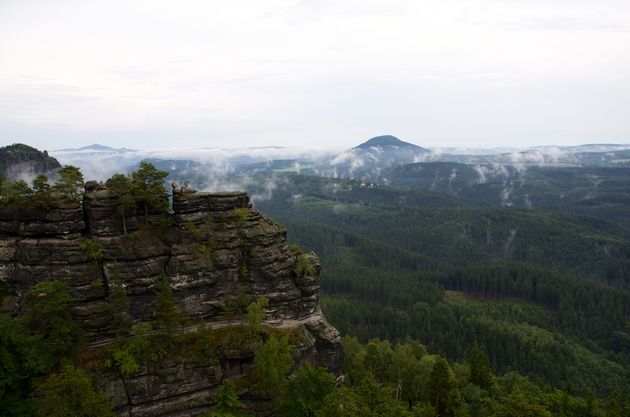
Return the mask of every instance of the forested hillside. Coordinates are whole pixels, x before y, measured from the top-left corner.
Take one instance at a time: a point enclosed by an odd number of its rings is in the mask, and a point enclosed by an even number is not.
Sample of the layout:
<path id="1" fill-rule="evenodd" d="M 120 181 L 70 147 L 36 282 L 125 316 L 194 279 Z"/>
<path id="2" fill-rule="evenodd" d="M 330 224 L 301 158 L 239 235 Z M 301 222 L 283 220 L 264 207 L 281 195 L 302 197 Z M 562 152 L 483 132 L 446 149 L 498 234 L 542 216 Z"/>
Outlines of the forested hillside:
<path id="1" fill-rule="evenodd" d="M 39 174 L 48 172 L 61 167 L 60 163 L 54 158 L 48 155 L 46 151 L 41 151 L 28 145 L 16 143 L 8 146 L 0 147 L 0 179 L 4 177 L 13 177 L 22 174 L 33 176 Z"/>
<path id="2" fill-rule="evenodd" d="M 630 411 L 630 232 L 613 216 L 549 206 L 545 209 L 503 206 L 489 197 L 461 198 L 461 192 L 421 186 L 389 186 L 378 183 L 298 175 L 288 171 L 247 179 L 248 190 L 257 197 L 256 208 L 282 222 L 295 246 L 285 247 L 296 264 L 285 266 L 309 295 L 319 265 L 307 251 L 316 250 L 321 260 L 321 305 L 327 317 L 345 336 L 342 378 L 296 359 L 306 340 L 277 326 L 278 308 L 251 299 L 240 286 L 215 309 L 220 314 L 230 314 L 228 324 L 191 329 L 178 321 L 167 338 L 151 326 L 142 331 L 127 320 L 168 320 L 199 308 L 193 297 L 184 311 L 177 305 L 178 287 L 170 288 L 161 270 L 154 303 L 138 309 L 113 277 L 105 286 L 86 285 L 81 291 L 108 291 L 106 315 L 114 326 L 124 325 L 124 336 L 91 356 L 82 348 L 86 335 L 76 325 L 75 297 L 61 281 L 46 281 L 42 285 L 55 285 L 53 305 L 48 305 L 40 287 L 24 294 L 23 312 L 0 315 L 0 353 L 4 358 L 0 380 L 0 410 L 8 415 L 62 416 L 86 408 L 86 416 L 109 415 L 145 407 L 128 392 L 102 394 L 104 378 L 111 378 L 116 368 L 125 383 L 140 386 L 165 363 L 195 367 L 222 365 L 221 378 L 207 383 L 213 395 L 199 394 L 199 415 L 218 417 L 254 415 L 307 416 L 498 416 L 626 416 Z M 179 233 L 194 241 L 193 257 L 211 254 L 226 225 L 225 213 L 211 223 L 169 211 L 163 181 L 168 175 L 145 162 L 131 175 L 116 174 L 104 184 L 91 183 L 84 195 L 88 212 L 99 217 L 86 222 L 106 233 L 138 236 L 137 245 L 163 239 L 170 246 L 173 222 L 180 221 Z M 62 218 L 50 214 L 62 199 L 79 204 L 84 180 L 76 166 L 59 169 L 52 184 L 41 174 L 30 184 L 22 180 L 5 181 L 0 200 L 9 233 L 31 233 L 31 228 L 17 223 L 31 221 L 31 211 L 52 223 Z M 77 234 L 84 263 L 109 263 L 112 248 L 85 244 Z M 243 250 L 247 208 L 228 211 Z M 14 311 L 16 292 L 5 279 L 0 287 L 3 311 Z M 259 273 L 244 260 L 233 272 L 243 286 Z M 176 396 L 152 401 L 174 401 L 170 406 L 197 407 Z M 218 256 L 193 267 L 214 268 L 227 258 Z M 198 204 L 194 191 L 185 186 L 176 189 L 185 197 Z M 230 370 L 235 358 L 249 364 L 233 375 Z M 199 375 L 186 374 L 181 383 L 200 383 Z M 170 178 L 176 178 L 196 168 L 186 165 Z M 278 223 L 269 220 L 271 229 L 284 230 Z M 40 313 L 42 329 L 31 315 Z M 537 187 L 531 200 L 545 194 Z M 153 199 L 151 190 L 159 190 L 160 198 Z M 67 234 L 62 224 L 55 233 Z M 310 296 L 304 307 L 318 300 Z M 214 196 L 220 199 L 240 193 Z M 171 313 L 160 312 L 166 305 Z"/>
<path id="3" fill-rule="evenodd" d="M 408 336 L 427 345 L 429 351 L 445 355 L 449 360 L 462 361 L 475 342 L 486 351 L 493 369 L 498 372 L 517 371 L 556 387 L 585 394 L 590 391 L 605 395 L 630 388 L 630 327 L 627 323 L 630 316 L 630 249 L 627 231 L 613 223 L 594 218 L 550 211 L 489 207 L 487 202 L 477 203 L 427 191 L 376 186 L 357 182 L 309 177 L 291 176 L 271 200 L 258 202 L 258 207 L 281 221 L 288 228 L 290 238 L 304 247 L 319 252 L 322 262 L 323 309 L 343 333 L 356 336 L 365 342 L 377 336 L 392 342 Z"/>
<path id="4" fill-rule="evenodd" d="M 595 217 L 615 222 L 630 228 L 630 167 L 549 167 L 500 164 L 482 164 L 474 165 L 446 162 L 434 162 L 403 165 L 387 171 L 383 175 L 387 182 L 393 186 L 432 191 L 498 206 L 509 206 L 529 209 L 538 208 Z"/>

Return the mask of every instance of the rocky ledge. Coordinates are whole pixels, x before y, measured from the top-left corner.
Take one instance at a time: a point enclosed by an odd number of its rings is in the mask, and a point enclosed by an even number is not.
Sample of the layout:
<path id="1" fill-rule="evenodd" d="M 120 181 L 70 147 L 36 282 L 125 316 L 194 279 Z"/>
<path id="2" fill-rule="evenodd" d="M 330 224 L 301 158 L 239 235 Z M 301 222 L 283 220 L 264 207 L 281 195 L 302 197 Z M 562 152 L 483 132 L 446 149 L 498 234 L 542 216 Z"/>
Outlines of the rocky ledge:
<path id="1" fill-rule="evenodd" d="M 123 220 L 107 190 L 101 183 L 88 182 L 82 204 L 56 204 L 44 209 L 22 210 L 0 209 L 0 280 L 11 294 L 2 301 L 2 311 L 19 314 L 20 298 L 32 286 L 44 280 L 61 280 L 67 282 L 76 301 L 73 314 L 87 333 L 87 349 L 97 350 L 114 342 L 108 298 L 112 281 L 124 282 L 134 322 L 149 322 L 154 319 L 155 289 L 160 277 L 167 275 L 175 299 L 185 310 L 189 323 L 208 325 L 219 328 L 232 320 L 225 301 L 239 292 L 254 300 L 264 296 L 269 299 L 264 324 L 272 328 L 288 329 L 299 336 L 294 344 L 296 363 L 309 362 L 337 371 L 343 358 L 339 332 L 327 322 L 318 305 L 320 263 L 315 253 L 303 254 L 288 247 L 285 228 L 254 210 L 246 193 L 204 193 L 173 187 L 173 213 L 167 216 L 150 214 L 130 213 Z M 212 364 L 194 363 L 184 356 L 173 357 L 154 363 L 123 381 L 114 373 L 104 371 L 99 384 L 112 400 L 121 415 L 148 416 L 193 416 L 209 410 L 211 394 L 225 377 L 246 376 L 253 367 L 254 359 L 249 353 Z"/>

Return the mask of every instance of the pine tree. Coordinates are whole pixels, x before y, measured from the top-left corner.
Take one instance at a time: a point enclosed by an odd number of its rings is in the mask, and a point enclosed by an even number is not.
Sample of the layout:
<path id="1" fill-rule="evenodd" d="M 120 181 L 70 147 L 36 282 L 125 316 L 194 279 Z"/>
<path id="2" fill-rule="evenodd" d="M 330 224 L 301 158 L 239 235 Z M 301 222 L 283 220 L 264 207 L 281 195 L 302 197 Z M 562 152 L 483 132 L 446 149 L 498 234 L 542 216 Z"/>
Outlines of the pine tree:
<path id="1" fill-rule="evenodd" d="M 123 338 L 131 331 L 132 323 L 132 319 L 130 311 L 130 306 L 123 280 L 118 272 L 114 272 L 113 276 L 109 283 L 110 293 L 108 297 L 109 307 L 110 313 L 112 317 L 112 326 L 114 329 L 116 336 L 119 340 Z"/>
<path id="2" fill-rule="evenodd" d="M 255 336 L 259 335 L 262 329 L 262 321 L 265 315 L 265 309 L 269 302 L 268 298 L 263 296 L 256 301 L 250 304 L 247 308 L 247 326 L 251 334 Z"/>
<path id="3" fill-rule="evenodd" d="M 136 200 L 133 192 L 131 179 L 127 176 L 122 174 L 114 174 L 106 183 L 109 193 L 116 198 L 116 213 L 121 216 L 124 234 L 127 234 L 126 215 L 136 207 Z"/>
<path id="4" fill-rule="evenodd" d="M 434 365 L 430 374 L 428 384 L 430 400 L 436 412 L 438 417 L 452 417 L 456 408 L 459 404 L 458 394 L 455 379 L 452 377 L 450 367 L 444 358 L 438 357 Z"/>
<path id="5" fill-rule="evenodd" d="M 166 274 L 162 274 L 160 279 L 157 284 L 156 289 L 155 315 L 156 325 L 163 335 L 171 339 L 174 335 L 175 330 L 182 326 L 184 317 L 174 298 L 172 289 Z"/>
<path id="6" fill-rule="evenodd" d="M 57 172 L 58 178 L 53 188 L 56 191 L 65 199 L 73 201 L 77 201 L 84 186 L 84 178 L 78 167 L 68 165 L 61 168 Z"/>
<path id="7" fill-rule="evenodd" d="M 239 400 L 237 391 L 233 382 L 229 380 L 224 380 L 222 384 L 218 388 L 213 396 L 213 398 L 216 404 L 216 410 L 220 413 L 230 413 L 244 406 L 240 400 Z"/>
<path id="8" fill-rule="evenodd" d="M 20 180 L 12 181 L 6 179 L 2 181 L 1 198 L 2 203 L 15 204 L 20 205 L 26 202 L 33 194 L 33 190 L 29 186 L 24 180 Z"/>
<path id="9" fill-rule="evenodd" d="M 281 392 L 286 384 L 286 375 L 293 366 L 294 362 L 291 352 L 291 347 L 286 337 L 281 338 L 270 336 L 268 340 L 263 344 L 259 344 L 255 351 L 256 355 L 256 367 L 253 372 L 253 376 L 255 383 L 255 389 L 259 394 L 270 397 L 274 396 Z"/>
<path id="10" fill-rule="evenodd" d="M 48 179 L 46 175 L 42 174 L 38 174 L 35 178 L 32 183 L 34 192 L 37 193 L 46 194 L 50 192 L 50 184 L 48 183 Z"/>
<path id="11" fill-rule="evenodd" d="M 163 183 L 164 179 L 168 176 L 168 172 L 158 170 L 153 164 L 145 162 L 141 162 L 138 170 L 132 173 L 132 191 L 136 202 L 140 204 L 143 209 L 145 217 L 145 223 L 148 223 L 148 217 L 149 211 L 162 212 L 168 212 L 168 195 Z"/>
<path id="12" fill-rule="evenodd" d="M 68 353 L 73 345 L 80 339 L 82 332 L 73 319 L 71 312 L 71 303 L 75 300 L 70 294 L 66 283 L 58 281 L 43 281 L 32 287 L 24 298 L 25 312 L 23 319 L 27 328 L 43 340 L 53 356 L 57 358 Z"/>
<path id="13" fill-rule="evenodd" d="M 51 185 L 49 184 L 47 176 L 43 174 L 39 174 L 33 181 L 32 184 L 34 193 L 33 196 L 36 203 L 41 206 L 47 206 L 51 196 Z"/>
<path id="14" fill-rule="evenodd" d="M 478 386 L 487 391 L 491 391 L 494 384 L 494 376 L 489 366 L 487 358 L 484 352 L 483 352 L 476 343 L 473 347 L 469 357 L 470 369 L 471 375 L 470 382 Z"/>

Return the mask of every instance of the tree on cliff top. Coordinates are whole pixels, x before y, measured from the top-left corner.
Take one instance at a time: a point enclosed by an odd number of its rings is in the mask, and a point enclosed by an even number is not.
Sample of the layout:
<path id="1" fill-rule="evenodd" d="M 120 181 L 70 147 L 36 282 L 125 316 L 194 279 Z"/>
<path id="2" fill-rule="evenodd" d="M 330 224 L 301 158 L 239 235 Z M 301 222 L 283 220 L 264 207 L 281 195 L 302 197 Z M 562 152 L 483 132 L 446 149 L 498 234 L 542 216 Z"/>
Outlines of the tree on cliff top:
<path id="1" fill-rule="evenodd" d="M 40 174 L 33 180 L 32 184 L 34 193 L 33 196 L 35 203 L 41 206 L 47 206 L 51 197 L 51 186 L 48 181 L 48 177 L 44 174 Z"/>
<path id="2" fill-rule="evenodd" d="M 66 165 L 57 171 L 58 176 L 59 176 L 53 188 L 65 199 L 75 201 L 79 199 L 84 186 L 84 178 L 79 168 L 71 165 Z"/>
<path id="3" fill-rule="evenodd" d="M 124 234 L 127 234 L 126 219 L 126 214 L 136 208 L 136 199 L 134 194 L 132 191 L 132 180 L 126 175 L 117 173 L 107 180 L 106 185 L 110 194 L 116 198 L 116 208 L 117 214 L 121 216 L 122 220 Z"/>
<path id="4" fill-rule="evenodd" d="M 168 172 L 158 170 L 153 164 L 145 162 L 141 162 L 138 170 L 131 174 L 132 182 L 132 192 L 137 202 L 142 206 L 145 216 L 145 222 L 148 222 L 148 215 L 149 211 L 164 213 L 168 211 L 168 194 L 164 185 L 164 179 L 168 176 Z"/>
<path id="5" fill-rule="evenodd" d="M 24 180 L 11 181 L 5 178 L 0 185 L 0 203 L 5 204 L 15 204 L 20 205 L 32 197 L 33 191 Z"/>

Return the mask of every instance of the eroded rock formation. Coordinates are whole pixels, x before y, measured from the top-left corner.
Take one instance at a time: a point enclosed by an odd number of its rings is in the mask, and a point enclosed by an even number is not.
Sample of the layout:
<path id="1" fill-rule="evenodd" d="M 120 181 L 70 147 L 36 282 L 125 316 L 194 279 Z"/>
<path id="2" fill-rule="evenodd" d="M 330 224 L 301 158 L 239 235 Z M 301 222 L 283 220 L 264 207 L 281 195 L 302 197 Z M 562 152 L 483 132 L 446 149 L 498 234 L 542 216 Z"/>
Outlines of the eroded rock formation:
<path id="1" fill-rule="evenodd" d="M 284 228 L 263 216 L 252 207 L 246 193 L 206 193 L 173 189 L 173 215 L 158 217 L 132 213 L 125 218 L 127 233 L 123 233 L 122 217 L 116 210 L 116 202 L 101 184 L 89 182 L 82 203 L 56 203 L 45 209 L 14 210 L 0 207 L 0 278 L 13 296 L 5 298 L 1 310 L 19 313 L 19 298 L 33 285 L 44 280 L 66 281 L 77 300 L 73 313 L 87 334 L 86 348 L 95 350 L 114 342 L 107 299 L 112 281 L 117 280 L 125 283 L 134 322 L 149 322 L 154 319 L 155 287 L 163 273 L 168 277 L 176 301 L 184 307 L 191 327 L 204 323 L 219 326 L 230 320 L 225 309 L 226 299 L 237 292 L 239 286 L 254 300 L 263 296 L 269 299 L 265 324 L 290 330 L 299 335 L 294 355 L 298 363 L 309 361 L 336 371 L 339 367 L 342 353 L 339 332 L 327 322 L 318 305 L 319 273 L 320 265 L 315 253 L 300 255 L 289 249 Z M 209 410 L 212 392 L 224 378 L 248 374 L 255 364 L 252 352 L 240 352 L 217 364 L 199 363 L 182 356 L 172 356 L 149 365 L 123 382 L 116 372 L 103 370 L 98 385 L 108 394 L 120 415 L 149 416 L 193 416 Z M 295 273 L 299 255 L 305 258 L 310 266 L 310 274 Z"/>

